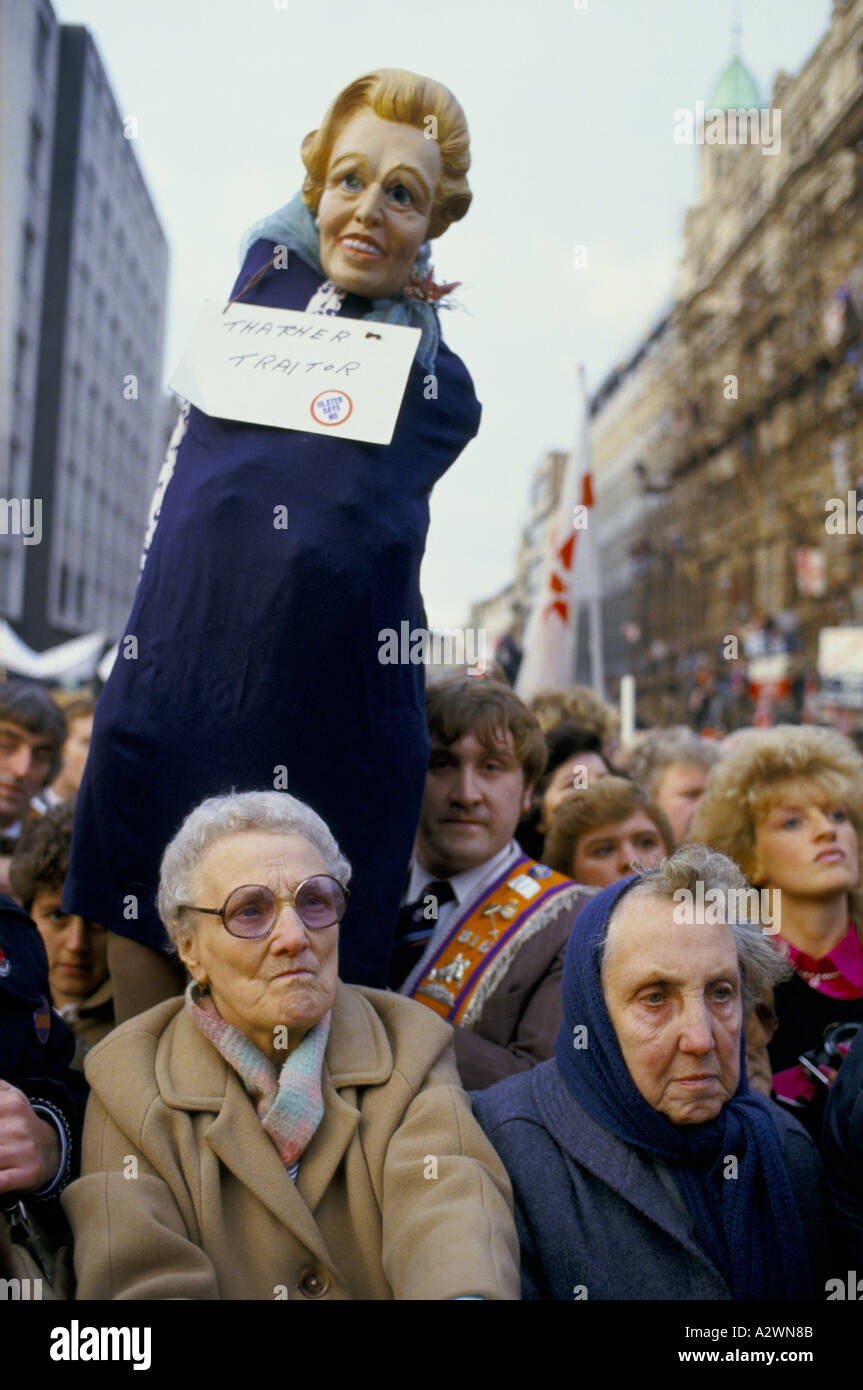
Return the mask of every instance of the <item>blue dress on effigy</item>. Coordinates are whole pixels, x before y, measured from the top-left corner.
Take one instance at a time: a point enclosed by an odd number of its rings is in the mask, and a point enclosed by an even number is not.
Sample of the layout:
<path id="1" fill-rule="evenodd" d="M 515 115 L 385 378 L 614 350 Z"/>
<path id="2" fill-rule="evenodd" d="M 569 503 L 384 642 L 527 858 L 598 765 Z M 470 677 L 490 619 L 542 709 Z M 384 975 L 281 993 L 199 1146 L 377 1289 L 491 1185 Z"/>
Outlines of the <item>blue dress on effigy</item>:
<path id="1" fill-rule="evenodd" d="M 64 897 L 65 908 L 159 950 L 168 944 L 154 906 L 160 857 L 187 813 L 208 795 L 284 787 L 323 816 L 352 865 L 351 899 L 340 935 L 340 977 L 350 982 L 386 987 L 390 950 L 421 805 L 428 758 L 423 665 L 380 663 L 380 632 L 424 623 L 418 578 L 429 524 L 429 491 L 478 430 L 480 407 L 462 360 L 441 343 L 434 368 L 436 390 L 415 358 L 391 443 L 385 446 L 215 418 L 191 407 L 126 630 L 116 662 L 97 705 L 91 749 L 77 803 L 71 862 Z M 286 269 L 272 269 L 242 299 L 247 303 L 303 310 L 323 280 L 293 252 Z M 259 240 L 250 248 L 233 294 L 273 257 L 272 243 Z M 346 295 L 340 315 L 360 319 L 370 307 L 364 298 Z"/>

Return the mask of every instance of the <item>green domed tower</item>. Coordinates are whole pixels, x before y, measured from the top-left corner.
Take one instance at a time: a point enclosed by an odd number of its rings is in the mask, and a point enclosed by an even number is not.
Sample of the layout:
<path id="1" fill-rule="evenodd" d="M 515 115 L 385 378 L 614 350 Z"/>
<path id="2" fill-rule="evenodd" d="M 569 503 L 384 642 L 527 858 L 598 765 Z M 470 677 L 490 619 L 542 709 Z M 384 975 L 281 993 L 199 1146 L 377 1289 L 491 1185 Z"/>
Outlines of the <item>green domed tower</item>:
<path id="1" fill-rule="evenodd" d="M 736 53 L 719 78 L 707 108 L 726 111 L 734 109 L 761 109 L 761 100 L 757 83 L 749 68 L 744 63 Z"/>
<path id="2" fill-rule="evenodd" d="M 761 98 L 758 85 L 751 71 L 736 52 L 720 76 L 715 86 L 711 100 L 707 103 L 705 115 L 711 111 L 745 111 L 761 109 Z M 732 166 L 731 162 L 745 156 L 743 146 L 705 145 L 701 148 L 701 198 L 703 202 L 715 195 L 725 175 Z"/>

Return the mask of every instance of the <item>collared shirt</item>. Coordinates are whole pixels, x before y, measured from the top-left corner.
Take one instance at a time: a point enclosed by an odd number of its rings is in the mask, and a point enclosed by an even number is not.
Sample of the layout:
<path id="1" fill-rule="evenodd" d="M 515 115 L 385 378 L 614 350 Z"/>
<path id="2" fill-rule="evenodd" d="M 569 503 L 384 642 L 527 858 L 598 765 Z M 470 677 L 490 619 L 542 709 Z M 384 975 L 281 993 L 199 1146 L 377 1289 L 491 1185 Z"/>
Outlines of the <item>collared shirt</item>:
<path id="1" fill-rule="evenodd" d="M 521 857 L 523 852 L 513 838 L 497 855 L 477 866 L 448 877 L 455 895 L 453 900 L 441 904 L 435 926 L 422 957 L 400 988 L 401 992 L 409 995 L 421 978 L 429 961 L 445 938 L 457 915 L 464 911 L 466 905 L 480 896 L 485 887 Z M 402 903 L 412 903 L 421 898 L 424 886 L 442 876 L 433 874 L 420 863 L 417 858 L 412 863 L 406 892 Z"/>
<path id="2" fill-rule="evenodd" d="M 5 829 L 0 830 L 0 854 L 9 856 L 14 854 L 22 828 L 22 821 L 18 821 Z"/>
<path id="3" fill-rule="evenodd" d="M 0 853 L 10 855 L 14 853 L 17 847 L 17 843 L 24 828 L 24 818 L 7 827 L 0 830 Z M 44 812 L 37 804 L 35 797 L 28 807 L 26 818 L 27 822 L 40 818 Z"/>
<path id="4" fill-rule="evenodd" d="M 827 954 L 820 958 L 815 959 L 786 941 L 790 962 L 795 972 L 813 988 L 830 997 L 846 999 L 863 998 L 863 945 L 853 923 L 849 922 L 848 930 L 839 943 Z"/>

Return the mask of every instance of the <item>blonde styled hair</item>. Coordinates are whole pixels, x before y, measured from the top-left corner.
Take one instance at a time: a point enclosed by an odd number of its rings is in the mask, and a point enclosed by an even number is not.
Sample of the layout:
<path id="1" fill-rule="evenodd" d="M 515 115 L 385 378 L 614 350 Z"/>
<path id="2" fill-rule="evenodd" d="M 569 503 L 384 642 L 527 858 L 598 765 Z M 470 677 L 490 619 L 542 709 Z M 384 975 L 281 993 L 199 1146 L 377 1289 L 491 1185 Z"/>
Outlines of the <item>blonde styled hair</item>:
<path id="1" fill-rule="evenodd" d="M 755 839 L 757 824 L 767 812 L 792 790 L 802 791 L 805 799 L 810 799 L 813 787 L 832 799 L 843 802 L 858 836 L 858 854 L 863 855 L 863 759 L 850 741 L 836 730 L 810 726 L 778 726 L 765 730 L 749 730 L 736 736 L 734 744 L 709 773 L 704 795 L 696 810 L 688 838 L 710 845 L 736 862 L 751 882 L 755 869 Z M 857 887 L 848 894 L 853 918 L 859 931 L 863 916 L 863 857 Z"/>
<path id="2" fill-rule="evenodd" d="M 382 119 L 408 124 L 424 131 L 429 117 L 435 117 L 436 139 L 441 155 L 441 169 L 434 195 L 428 232 L 429 239 L 439 236 L 454 222 L 464 217 L 473 198 L 466 177 L 470 164 L 469 134 L 463 109 L 451 92 L 440 83 L 402 69 L 378 69 L 359 78 L 343 89 L 328 108 L 320 127 L 306 135 L 301 147 L 301 155 L 307 171 L 302 190 L 303 199 L 313 214 L 317 212 L 333 147 L 339 128 L 352 113 L 367 107 Z"/>
<path id="3" fill-rule="evenodd" d="M 619 719 L 616 709 L 598 696 L 588 686 L 576 685 L 566 690 L 547 689 L 539 692 L 529 700 L 529 706 L 545 735 L 562 722 L 572 722 L 585 732 L 596 733 L 603 744 L 617 733 L 619 726 Z"/>

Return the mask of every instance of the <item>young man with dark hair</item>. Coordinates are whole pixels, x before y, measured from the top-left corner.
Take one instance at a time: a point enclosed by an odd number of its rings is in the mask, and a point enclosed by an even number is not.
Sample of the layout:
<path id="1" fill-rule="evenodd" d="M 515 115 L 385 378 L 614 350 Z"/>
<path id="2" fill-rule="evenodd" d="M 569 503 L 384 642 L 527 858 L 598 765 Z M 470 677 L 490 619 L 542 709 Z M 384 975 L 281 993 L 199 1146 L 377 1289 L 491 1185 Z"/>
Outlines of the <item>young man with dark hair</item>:
<path id="1" fill-rule="evenodd" d="M 546 743 L 533 715 L 508 687 L 493 681 L 459 677 L 430 686 L 426 698 L 432 749 L 419 828 L 392 961 L 391 986 L 433 1009 L 455 1026 L 455 1049 L 464 1087 L 478 1089 L 551 1058 L 561 1018 L 560 987 L 564 951 L 574 917 L 587 900 L 571 880 L 524 855 L 513 837 L 519 818 L 530 803 L 532 787 L 546 765 Z"/>
<path id="2" fill-rule="evenodd" d="M 0 681 L 0 892 L 9 893 L 8 871 L 11 853 L 26 821 L 36 813 L 31 807 L 31 801 L 58 773 L 66 731 L 64 718 L 48 696 L 36 686 Z"/>
<path id="3" fill-rule="evenodd" d="M 51 1282 L 59 1277 L 53 1267 L 53 1252 L 72 1241 L 58 1198 L 67 1184 L 78 1175 L 87 1084 L 81 1071 L 71 1069 L 75 1037 L 50 1004 L 47 959 L 41 937 L 24 909 L 0 894 L 0 1246 L 4 1247 L 4 1263 L 14 1277 L 31 1273 L 34 1259 L 39 1272 Z"/>
<path id="4" fill-rule="evenodd" d="M 105 1037 L 114 1026 L 113 993 L 107 962 L 107 934 L 101 925 L 64 912 L 60 904 L 69 861 L 74 814 L 73 804 L 65 803 L 51 809 L 25 827 L 15 849 L 10 870 L 13 891 L 38 928 L 48 956 L 51 1000 L 79 1039 L 75 1062 L 81 1065 L 87 1050 Z"/>

